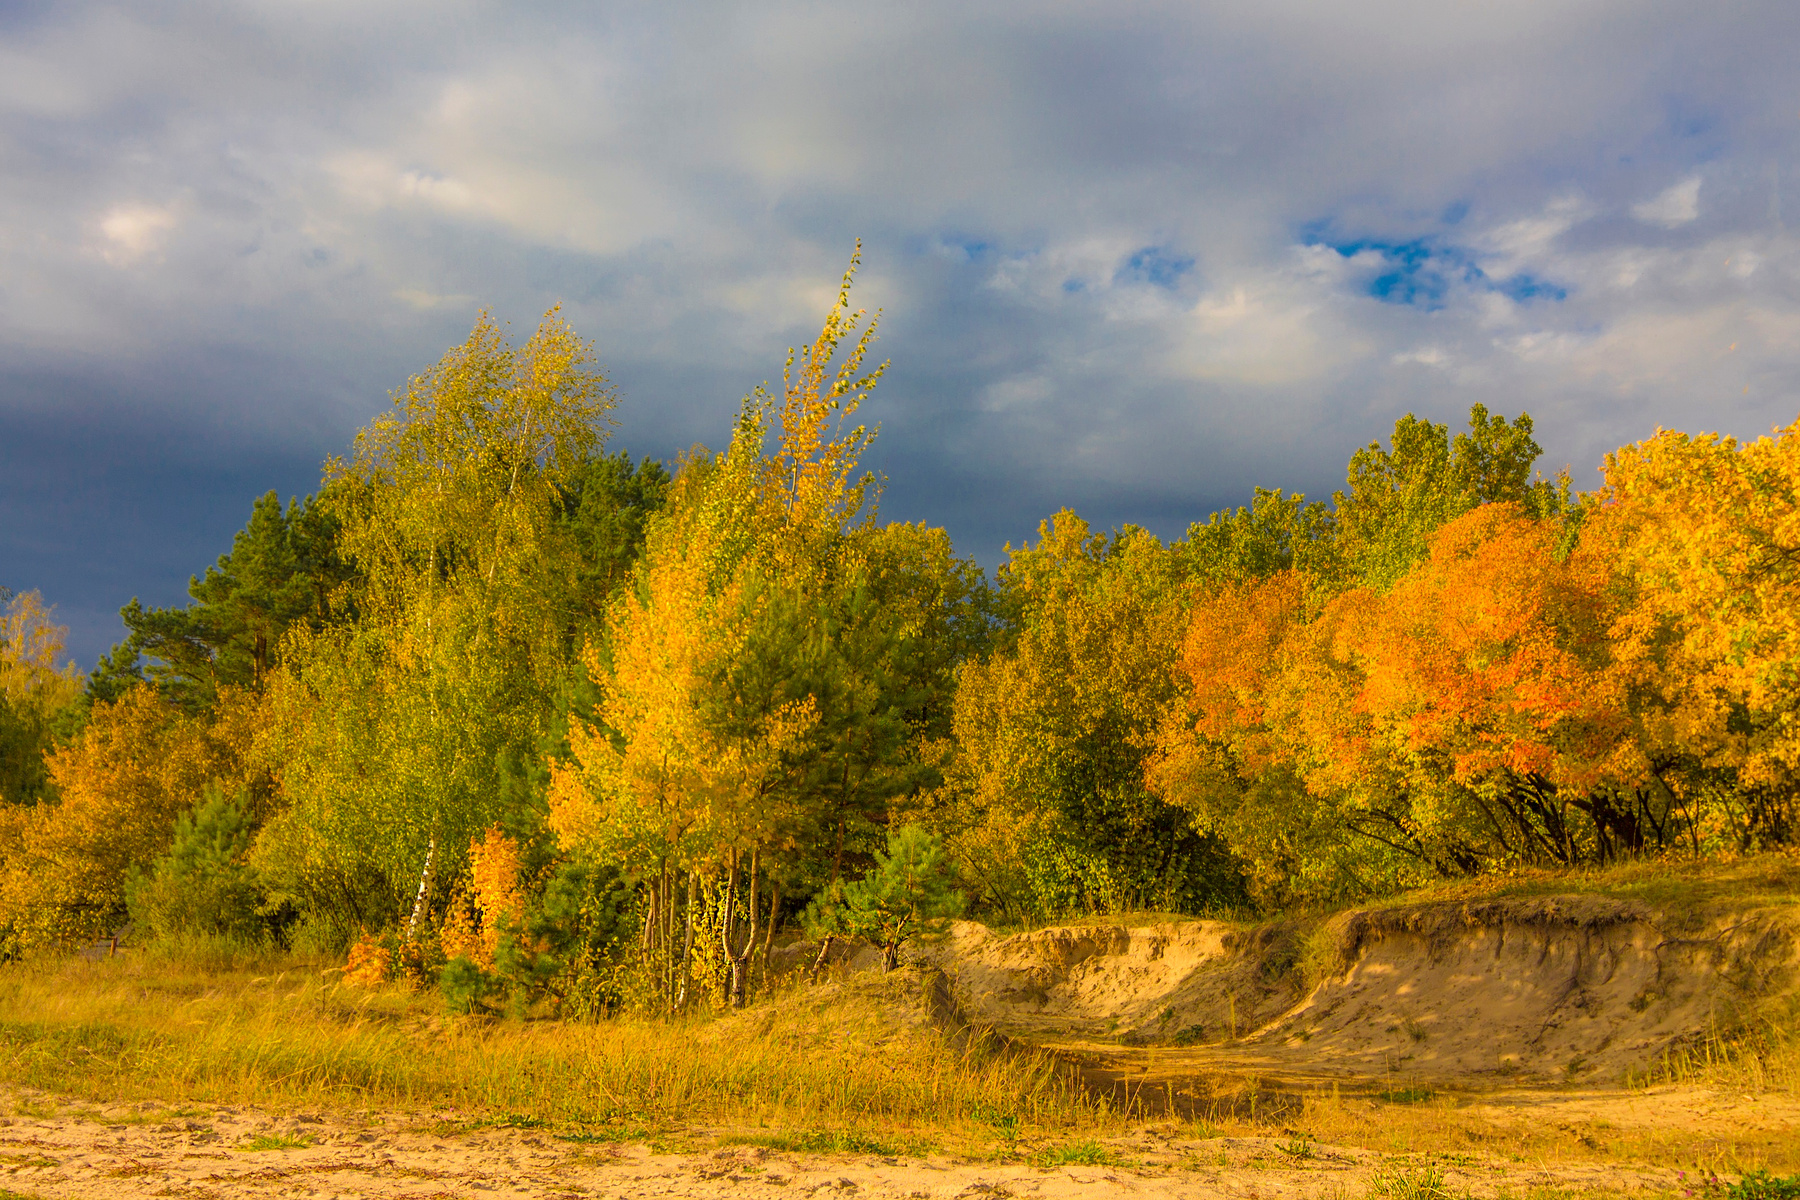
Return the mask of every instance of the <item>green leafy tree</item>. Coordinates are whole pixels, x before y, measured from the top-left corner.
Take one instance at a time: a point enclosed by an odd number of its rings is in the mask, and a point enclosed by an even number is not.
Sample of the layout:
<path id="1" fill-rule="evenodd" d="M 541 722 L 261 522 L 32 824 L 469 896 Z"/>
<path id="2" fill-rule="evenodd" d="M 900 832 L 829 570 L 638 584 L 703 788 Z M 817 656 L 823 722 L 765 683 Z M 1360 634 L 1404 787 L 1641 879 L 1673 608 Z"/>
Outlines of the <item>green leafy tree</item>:
<path id="1" fill-rule="evenodd" d="M 1357 451 L 1349 463 L 1345 490 L 1334 493 L 1337 548 L 1355 582 L 1382 592 L 1427 554 L 1432 534 L 1451 520 L 1486 502 L 1517 502 L 1534 517 L 1553 517 L 1572 510 L 1570 486 L 1566 475 L 1554 480 L 1534 479 L 1531 471 L 1542 450 L 1532 438 L 1533 420 L 1525 413 L 1511 422 L 1478 404 L 1471 406 L 1468 430 L 1451 438 L 1448 427 L 1408 415 L 1397 421 L 1388 447 L 1376 442 Z"/>
<path id="2" fill-rule="evenodd" d="M 611 455 L 595 455 L 576 463 L 562 489 L 561 519 L 571 533 L 576 551 L 574 587 L 585 634 L 603 631 L 605 609 L 617 589 L 629 580 L 631 570 L 642 550 L 650 519 L 663 508 L 671 477 L 661 462 L 645 457 L 634 464 L 626 451 Z"/>
<path id="3" fill-rule="evenodd" d="M 592 464 L 609 431 L 613 394 L 591 360 L 591 351 L 552 310 L 523 344 L 515 347 L 485 314 L 465 341 L 395 396 L 393 407 L 360 431 L 350 459 L 328 462 L 322 502 L 339 527 L 338 551 L 356 573 L 340 611 L 318 629 L 292 627 L 268 690 L 270 722 L 257 748 L 293 805 L 265 828 L 256 853 L 306 903 L 336 907 L 338 925 L 383 923 L 408 901 L 434 841 L 443 875 L 454 874 L 473 835 L 506 815 L 505 765 L 531 757 L 551 729 L 583 613 L 584 529 L 593 534 L 608 491 L 607 472 Z"/>
<path id="4" fill-rule="evenodd" d="M 884 972 L 897 967 L 899 949 L 907 940 L 931 940 L 946 934 L 950 920 L 963 914 L 966 898 L 953 887 L 954 875 L 939 839 L 920 825 L 908 824 L 890 833 L 885 852 L 876 851 L 874 866 L 859 880 L 828 888 L 812 902 L 803 918 L 803 925 L 813 939 L 842 936 L 865 937 L 882 947 Z"/>
<path id="5" fill-rule="evenodd" d="M 1016 625 L 987 659 L 963 665 L 955 701 L 956 754 L 945 785 L 919 813 L 946 837 L 960 872 L 987 904 L 1016 915 L 1155 908 L 1192 911 L 1236 896 L 1235 870 L 1217 841 L 1196 833 L 1184 811 L 1166 803 L 1144 786 L 1143 766 L 1164 712 L 1182 694 L 1174 670 L 1192 588 L 1186 547 L 1168 547 L 1145 530 L 1127 527 L 1110 536 L 1092 532 L 1081 518 L 1065 510 L 1041 527 L 1039 541 L 1014 550 L 1001 573 L 1001 604 L 1016 613 Z"/>
<path id="6" fill-rule="evenodd" d="M 1190 525 L 1185 540 L 1172 549 L 1183 559 L 1187 576 L 1195 585 L 1212 590 L 1247 580 L 1266 578 L 1291 568 L 1330 584 L 1343 573 L 1336 539 L 1337 525 L 1333 515 L 1322 502 L 1307 502 L 1303 494 L 1258 487 L 1251 506 L 1213 513 L 1207 522 Z"/>

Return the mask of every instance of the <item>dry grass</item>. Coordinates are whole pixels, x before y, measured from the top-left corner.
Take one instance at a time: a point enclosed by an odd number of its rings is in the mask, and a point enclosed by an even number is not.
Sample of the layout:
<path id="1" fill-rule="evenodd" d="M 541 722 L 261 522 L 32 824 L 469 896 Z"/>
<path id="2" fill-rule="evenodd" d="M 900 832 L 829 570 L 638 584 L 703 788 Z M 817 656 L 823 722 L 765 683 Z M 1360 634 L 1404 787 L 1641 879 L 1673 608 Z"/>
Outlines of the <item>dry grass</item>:
<path id="1" fill-rule="evenodd" d="M 271 974 L 206 969 L 132 954 L 111 960 L 0 970 L 0 1082 L 96 1101 L 154 1100 L 165 1103 L 251 1104 L 278 1109 L 394 1110 L 547 1123 L 561 1128 L 722 1126 L 798 1130 L 881 1129 L 891 1138 L 916 1130 L 935 1138 L 985 1132 L 999 1114 L 1039 1129 L 1089 1134 L 1117 1131 L 1123 1121 L 1104 1105 L 1092 1101 L 1048 1058 L 964 1048 L 919 1020 L 895 1026 L 905 981 L 871 979 L 828 985 L 727 1018 L 673 1022 L 625 1019 L 593 1025 L 451 1016 L 437 996 L 390 988 L 371 991 L 342 985 L 333 969 L 296 961 Z"/>
<path id="2" fill-rule="evenodd" d="M 1730 1035 L 1717 1035 L 1668 1055 L 1627 1077 L 1628 1085 L 1648 1087 L 1664 1084 L 1699 1086 L 1739 1094 L 1800 1096 L 1800 1038 L 1790 1024 L 1769 1022 L 1759 1028 Z"/>

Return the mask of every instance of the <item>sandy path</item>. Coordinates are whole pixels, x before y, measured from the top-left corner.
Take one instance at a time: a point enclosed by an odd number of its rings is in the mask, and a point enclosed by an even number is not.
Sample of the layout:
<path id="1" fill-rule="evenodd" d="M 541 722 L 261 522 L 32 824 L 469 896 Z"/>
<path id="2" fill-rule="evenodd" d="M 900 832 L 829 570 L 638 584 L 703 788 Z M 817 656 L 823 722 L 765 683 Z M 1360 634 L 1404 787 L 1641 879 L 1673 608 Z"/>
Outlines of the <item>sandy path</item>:
<path id="1" fill-rule="evenodd" d="M 1383 1157 L 1367 1150 L 1313 1146 L 1309 1156 L 1296 1158 L 1279 1138 L 1223 1137 L 1194 1141 L 1148 1132 L 1107 1146 L 1124 1165 L 1039 1167 L 1026 1163 L 778 1152 L 749 1146 L 657 1153 L 646 1145 L 573 1143 L 537 1130 L 485 1129 L 457 1133 L 454 1124 L 395 1118 L 355 1122 L 319 1116 L 274 1116 L 243 1108 L 205 1108 L 172 1118 L 122 1106 L 53 1116 L 44 1099 L 22 1098 L 0 1128 L 0 1189 L 41 1200 L 134 1198 L 373 1197 L 425 1198 L 798 1196 L 839 1197 L 1232 1197 L 1238 1200 L 1327 1200 L 1366 1193 Z M 1675 1172 L 1604 1164 L 1526 1164 L 1461 1155 L 1440 1164 L 1452 1193 L 1521 1194 L 1535 1188 L 1671 1191 L 1679 1187 Z M 258 1138 L 307 1142 L 304 1146 L 259 1150 L 247 1148 Z"/>

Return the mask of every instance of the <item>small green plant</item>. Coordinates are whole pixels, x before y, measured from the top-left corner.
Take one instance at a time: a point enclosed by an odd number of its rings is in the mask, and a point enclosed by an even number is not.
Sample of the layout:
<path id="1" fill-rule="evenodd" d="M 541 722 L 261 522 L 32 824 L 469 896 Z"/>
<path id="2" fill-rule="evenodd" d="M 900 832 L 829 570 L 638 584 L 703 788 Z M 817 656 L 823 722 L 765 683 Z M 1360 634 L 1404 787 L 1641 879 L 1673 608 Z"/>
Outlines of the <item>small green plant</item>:
<path id="1" fill-rule="evenodd" d="M 1009 1150 L 1015 1147 L 1020 1133 L 1018 1115 L 1010 1112 L 977 1113 L 977 1116 L 994 1129 L 1001 1141 L 1005 1143 Z"/>
<path id="2" fill-rule="evenodd" d="M 1184 1027 L 1176 1033 L 1170 1040 L 1172 1045 L 1179 1046 L 1187 1046 L 1199 1044 L 1204 1041 L 1205 1033 L 1204 1027 L 1198 1023 Z"/>
<path id="3" fill-rule="evenodd" d="M 311 1139 L 301 1136 L 275 1134 L 277 1135 L 259 1135 L 240 1145 L 238 1149 L 248 1152 L 255 1152 L 309 1148 L 312 1144 Z"/>
<path id="4" fill-rule="evenodd" d="M 1314 1157 L 1314 1150 L 1310 1140 L 1302 1135 L 1280 1145 L 1283 1152 L 1297 1159 L 1309 1159 Z"/>
<path id="5" fill-rule="evenodd" d="M 1766 1170 L 1745 1173 L 1738 1183 L 1730 1185 L 1726 1191 L 1727 1200 L 1800 1200 L 1800 1175 L 1773 1177 Z"/>

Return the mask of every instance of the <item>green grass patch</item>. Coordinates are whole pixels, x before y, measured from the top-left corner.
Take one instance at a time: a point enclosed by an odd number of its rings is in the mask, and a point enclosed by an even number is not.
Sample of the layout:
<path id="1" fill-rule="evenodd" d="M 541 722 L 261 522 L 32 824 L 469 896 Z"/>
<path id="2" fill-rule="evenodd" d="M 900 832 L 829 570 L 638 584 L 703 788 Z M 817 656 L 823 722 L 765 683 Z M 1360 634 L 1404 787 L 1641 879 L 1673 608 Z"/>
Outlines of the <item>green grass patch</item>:
<path id="1" fill-rule="evenodd" d="M 1112 1165 L 1118 1162 L 1117 1156 L 1107 1147 L 1096 1141 L 1089 1141 L 1051 1146 L 1040 1151 L 1034 1157 L 1034 1164 L 1045 1169 L 1068 1165 Z"/>
<path id="2" fill-rule="evenodd" d="M 302 1136 L 286 1135 L 259 1135 L 236 1147 L 240 1151 L 253 1152 L 273 1151 L 308 1148 L 313 1144 L 311 1139 Z"/>
<path id="3" fill-rule="evenodd" d="M 1410 1105 L 1424 1103 L 1434 1098 L 1436 1093 L 1430 1089 L 1415 1087 L 1405 1087 L 1403 1088 L 1393 1088 L 1377 1093 L 1376 1099 L 1386 1104 Z"/>
<path id="4" fill-rule="evenodd" d="M 750 1145 L 787 1152 L 864 1154 L 882 1157 L 918 1157 L 931 1152 L 937 1145 L 932 1139 L 876 1134 L 857 1128 L 821 1130 L 805 1130 L 789 1133 L 739 1133 L 723 1135 L 719 1140 L 721 1145 Z"/>

